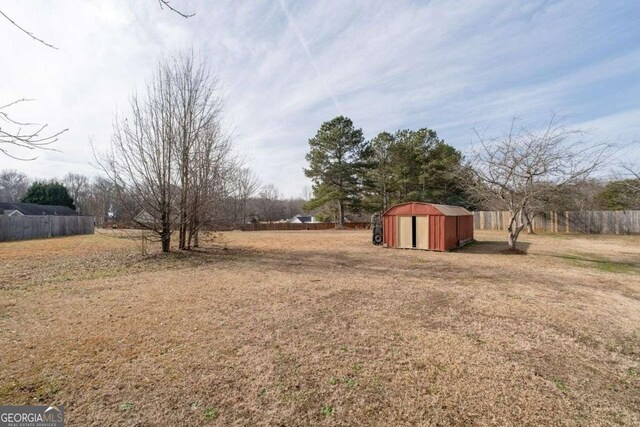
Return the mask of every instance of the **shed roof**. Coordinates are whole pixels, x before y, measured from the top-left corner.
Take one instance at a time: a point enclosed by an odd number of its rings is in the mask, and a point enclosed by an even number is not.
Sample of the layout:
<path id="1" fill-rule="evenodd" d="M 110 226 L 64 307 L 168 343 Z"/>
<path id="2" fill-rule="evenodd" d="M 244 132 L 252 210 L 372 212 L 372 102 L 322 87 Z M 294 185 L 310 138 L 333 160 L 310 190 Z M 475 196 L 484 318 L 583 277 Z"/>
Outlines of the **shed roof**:
<path id="1" fill-rule="evenodd" d="M 461 206 L 435 204 L 430 204 L 437 209 L 445 216 L 459 216 L 474 215 L 469 211 Z"/>
<path id="2" fill-rule="evenodd" d="M 76 216 L 78 215 L 76 211 L 66 206 L 56 206 L 44 205 L 29 203 L 0 202 L 0 211 L 17 211 L 25 215 L 48 215 L 71 216 Z"/>
<path id="3" fill-rule="evenodd" d="M 408 202 L 393 206 L 386 211 L 385 211 L 383 215 L 387 215 L 391 211 L 399 207 L 409 205 L 422 205 L 429 206 L 433 208 L 444 216 L 468 216 L 473 215 L 472 213 L 463 207 L 459 206 L 449 205 L 436 204 L 420 202 Z"/>

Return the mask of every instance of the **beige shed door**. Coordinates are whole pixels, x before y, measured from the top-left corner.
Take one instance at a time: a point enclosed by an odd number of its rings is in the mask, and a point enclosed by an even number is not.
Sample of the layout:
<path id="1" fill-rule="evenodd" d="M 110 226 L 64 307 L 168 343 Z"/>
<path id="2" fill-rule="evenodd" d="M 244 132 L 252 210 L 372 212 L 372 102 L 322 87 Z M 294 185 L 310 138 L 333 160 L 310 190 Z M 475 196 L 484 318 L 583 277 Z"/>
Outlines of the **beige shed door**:
<path id="1" fill-rule="evenodd" d="M 412 216 L 398 216 L 398 248 L 412 248 Z"/>
<path id="2" fill-rule="evenodd" d="M 429 216 L 416 216 L 416 248 L 421 249 L 429 249 Z"/>

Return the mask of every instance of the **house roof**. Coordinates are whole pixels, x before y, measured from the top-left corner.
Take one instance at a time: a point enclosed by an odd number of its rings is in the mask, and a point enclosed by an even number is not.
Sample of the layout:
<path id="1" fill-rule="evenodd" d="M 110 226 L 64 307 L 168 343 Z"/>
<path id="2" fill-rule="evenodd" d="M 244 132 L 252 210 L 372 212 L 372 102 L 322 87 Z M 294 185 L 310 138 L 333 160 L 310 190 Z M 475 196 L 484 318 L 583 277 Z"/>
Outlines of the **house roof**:
<path id="1" fill-rule="evenodd" d="M 437 215 L 438 213 L 444 216 L 466 216 L 473 215 L 472 213 L 463 207 L 459 206 L 436 204 L 420 202 L 408 202 L 393 206 L 384 212 L 383 216 L 390 214 L 395 214 L 396 216 L 399 212 L 403 215 L 416 211 L 422 214 L 426 214 Z"/>
<path id="2" fill-rule="evenodd" d="M 149 223 L 158 221 L 157 220 L 157 218 L 156 218 L 148 212 L 146 210 L 142 210 L 134 217 L 134 221 L 145 223 L 149 222 Z"/>
<path id="3" fill-rule="evenodd" d="M 0 202 L 0 211 L 11 211 L 15 210 L 25 215 L 48 215 L 71 216 L 77 216 L 78 214 L 76 211 L 66 206 L 57 206 L 43 205 L 28 203 L 22 203 Z"/>
<path id="4" fill-rule="evenodd" d="M 155 215 L 151 213 L 144 209 L 143 209 L 132 219 L 136 222 L 141 225 L 149 226 L 150 224 L 155 225 L 159 224 L 161 221 L 160 215 Z M 174 222 L 178 221 L 178 213 L 172 213 L 171 216 L 170 221 Z"/>
<path id="5" fill-rule="evenodd" d="M 314 217 L 309 215 L 298 214 L 291 218 L 286 221 L 290 223 L 293 222 L 298 221 L 301 223 L 309 223 L 314 221 Z"/>

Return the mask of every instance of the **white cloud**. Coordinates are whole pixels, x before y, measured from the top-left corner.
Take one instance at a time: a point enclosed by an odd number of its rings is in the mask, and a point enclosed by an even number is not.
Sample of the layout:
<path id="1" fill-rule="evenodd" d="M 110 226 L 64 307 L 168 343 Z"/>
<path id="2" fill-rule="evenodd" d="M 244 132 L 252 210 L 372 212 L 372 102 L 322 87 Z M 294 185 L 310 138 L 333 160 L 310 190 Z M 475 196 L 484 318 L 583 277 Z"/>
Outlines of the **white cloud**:
<path id="1" fill-rule="evenodd" d="M 601 133 L 619 139 L 637 136 L 640 116 L 640 85 L 637 81 L 640 59 L 637 41 L 640 37 L 640 15 L 633 1 L 605 5 L 597 2 L 563 1 L 549 3 L 482 0 L 463 4 L 435 0 L 427 3 L 377 1 L 267 2 L 239 1 L 214 2 L 174 0 L 172 4 L 197 15 L 187 20 L 159 7 L 155 0 L 30 1 L 5 1 L 0 8 L 34 33 L 61 48 L 57 52 L 40 45 L 0 20 L 0 46 L 7 61 L 0 68 L 0 95 L 8 100 L 35 96 L 39 101 L 15 111 L 22 117 L 49 123 L 52 129 L 71 128 L 57 145 L 64 153 L 43 152 L 38 160 L 27 164 L 0 158 L 0 168 L 14 167 L 42 177 L 60 176 L 70 171 L 93 174 L 87 140 L 91 135 L 100 148 L 108 141 L 114 110 L 125 111 L 128 95 L 135 87 L 142 88 L 158 57 L 186 48 L 205 53 L 219 74 L 226 96 L 226 117 L 234 131 L 239 151 L 245 155 L 264 182 L 274 182 L 286 195 L 299 195 L 307 181 L 302 171 L 308 141 L 323 122 L 343 111 L 369 136 L 401 127 L 433 127 L 448 141 L 461 148 L 472 139 L 473 126 L 498 126 L 515 113 L 535 120 L 553 110 L 569 113 L 573 122 L 595 124 Z"/>

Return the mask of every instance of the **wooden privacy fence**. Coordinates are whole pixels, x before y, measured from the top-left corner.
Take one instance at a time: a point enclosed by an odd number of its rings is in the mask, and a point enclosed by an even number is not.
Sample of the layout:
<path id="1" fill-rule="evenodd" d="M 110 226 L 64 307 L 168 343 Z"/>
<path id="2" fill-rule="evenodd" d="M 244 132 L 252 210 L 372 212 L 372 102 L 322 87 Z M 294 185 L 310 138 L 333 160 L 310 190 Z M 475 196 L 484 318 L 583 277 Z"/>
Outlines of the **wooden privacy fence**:
<path id="1" fill-rule="evenodd" d="M 257 223 L 255 224 L 247 224 L 241 227 L 243 231 L 283 231 L 287 230 L 291 231 L 300 230 L 326 230 L 335 228 L 337 224 L 331 223 Z M 345 228 L 356 229 L 366 229 L 370 228 L 370 223 L 366 222 L 350 222 L 344 224 Z"/>
<path id="2" fill-rule="evenodd" d="M 533 221 L 534 232 L 560 233 L 616 234 L 640 234 L 640 211 L 581 211 L 549 212 L 536 216 Z M 506 230 L 509 224 L 510 216 L 509 211 L 475 211 L 474 216 L 474 229 L 479 230 Z"/>
<path id="3" fill-rule="evenodd" d="M 69 235 L 88 234 L 94 234 L 94 217 L 82 216 L 16 216 L 0 215 L 0 241 L 9 241 L 35 239 Z"/>

